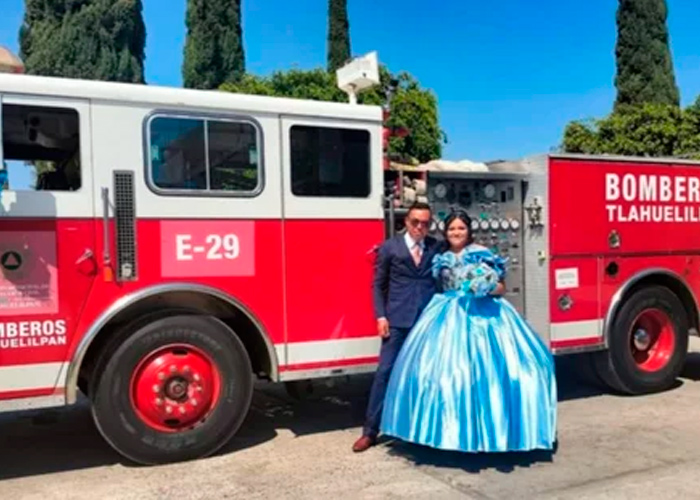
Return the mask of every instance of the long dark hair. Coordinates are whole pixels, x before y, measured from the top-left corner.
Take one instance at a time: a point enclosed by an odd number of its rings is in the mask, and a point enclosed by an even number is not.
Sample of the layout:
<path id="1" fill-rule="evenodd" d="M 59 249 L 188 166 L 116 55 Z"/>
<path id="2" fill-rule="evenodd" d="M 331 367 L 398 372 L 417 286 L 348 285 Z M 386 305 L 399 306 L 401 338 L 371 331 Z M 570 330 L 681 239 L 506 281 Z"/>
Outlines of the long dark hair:
<path id="1" fill-rule="evenodd" d="M 447 238 L 448 230 L 450 226 L 455 220 L 459 219 L 466 225 L 467 229 L 467 245 L 474 243 L 474 238 L 471 225 L 472 220 L 466 212 L 462 210 L 458 210 L 453 212 L 446 218 L 443 233 L 445 243 L 449 246 Z"/>

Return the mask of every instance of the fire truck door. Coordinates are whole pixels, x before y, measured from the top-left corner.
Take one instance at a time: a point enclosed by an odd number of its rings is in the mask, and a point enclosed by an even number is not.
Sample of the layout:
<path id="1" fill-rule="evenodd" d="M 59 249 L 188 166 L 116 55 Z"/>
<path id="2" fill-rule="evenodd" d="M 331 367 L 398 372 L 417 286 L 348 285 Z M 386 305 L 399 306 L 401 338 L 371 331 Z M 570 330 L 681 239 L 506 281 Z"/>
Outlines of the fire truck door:
<path id="1" fill-rule="evenodd" d="M 96 274 L 94 220 L 92 194 L 90 103 L 84 100 L 0 94 L 2 140 L 0 155 L 7 179 L 0 194 L 0 398 L 49 394 L 65 374 L 67 352 L 73 340 L 73 331 Z"/>
<path id="2" fill-rule="evenodd" d="M 384 222 L 382 208 L 381 129 L 379 125 L 316 119 L 298 119 L 282 118 L 283 183 L 285 283 L 287 302 L 287 361 L 290 366 L 313 368 L 353 365 L 377 356 L 379 347 L 372 307 L 371 288 L 373 273 L 373 249 L 384 240 Z"/>

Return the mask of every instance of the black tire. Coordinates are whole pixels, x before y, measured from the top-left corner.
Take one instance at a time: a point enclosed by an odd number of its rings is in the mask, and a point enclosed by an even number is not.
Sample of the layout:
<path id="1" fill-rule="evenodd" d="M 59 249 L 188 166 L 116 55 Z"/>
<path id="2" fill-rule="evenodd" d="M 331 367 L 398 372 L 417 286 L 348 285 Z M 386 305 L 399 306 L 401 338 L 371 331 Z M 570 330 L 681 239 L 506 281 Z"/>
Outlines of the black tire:
<path id="1" fill-rule="evenodd" d="M 611 326 L 608 350 L 593 354 L 594 363 L 599 376 L 613 390 L 631 395 L 647 394 L 666 390 L 674 384 L 682 369 L 687 355 L 689 323 L 687 314 L 679 298 L 668 288 L 661 286 L 649 286 L 637 290 L 625 300 L 615 317 Z M 670 333 L 673 337 L 673 348 L 666 362 L 657 369 L 642 370 L 633 356 L 632 337 L 635 320 L 646 311 L 657 311 L 666 317 L 671 327 Z"/>
<path id="2" fill-rule="evenodd" d="M 215 317 L 194 315 L 177 315 L 141 324 L 125 338 L 121 338 L 115 349 L 106 349 L 97 364 L 91 390 L 92 412 L 96 425 L 107 442 L 123 456 L 137 463 L 147 465 L 176 462 L 204 457 L 216 452 L 230 440 L 242 424 L 249 410 L 253 391 L 252 366 L 243 344 L 229 327 Z M 132 375 L 144 358 L 161 348 L 173 344 L 188 345 L 206 355 L 218 371 L 220 384 L 216 403 L 203 421 L 194 427 L 177 432 L 165 432 L 148 425 L 137 413 L 132 403 L 130 383 Z"/>
<path id="3" fill-rule="evenodd" d="M 170 316 L 183 315 L 199 315 L 196 311 L 180 308 L 163 308 L 145 314 L 139 315 L 134 319 L 110 331 L 101 332 L 101 335 L 107 335 L 107 339 L 99 348 L 99 352 L 92 361 L 85 359 L 79 375 L 78 384 L 78 388 L 89 400 L 95 388 L 96 382 L 109 359 L 122 342 L 137 330 L 146 325 L 159 319 Z"/>

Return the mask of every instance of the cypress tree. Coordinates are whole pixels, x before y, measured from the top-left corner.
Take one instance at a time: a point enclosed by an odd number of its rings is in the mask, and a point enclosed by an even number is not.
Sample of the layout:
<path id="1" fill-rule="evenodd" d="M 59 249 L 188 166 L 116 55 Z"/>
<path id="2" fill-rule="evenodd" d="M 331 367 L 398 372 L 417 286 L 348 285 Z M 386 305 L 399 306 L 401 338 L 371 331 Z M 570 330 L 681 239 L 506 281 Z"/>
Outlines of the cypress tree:
<path id="1" fill-rule="evenodd" d="M 142 0 L 56 0 L 49 2 L 42 0 L 26 0 L 24 21 L 20 29 L 20 53 L 28 74 L 138 83 L 144 83 L 144 70 L 146 30 L 142 14 Z"/>
<path id="2" fill-rule="evenodd" d="M 351 51 L 350 44 L 349 23 L 347 11 L 347 0 L 329 0 L 328 34 L 327 59 L 327 67 L 330 72 L 334 71 L 347 62 L 350 57 Z"/>
<path id="3" fill-rule="evenodd" d="M 616 48 L 617 72 L 615 83 L 617 90 L 616 108 L 621 105 L 648 103 L 668 104 L 678 106 L 680 100 L 679 91 L 676 83 L 672 59 L 669 47 L 669 36 L 667 26 L 668 8 L 665 0 L 619 0 L 617 15 L 618 36 Z"/>
<path id="4" fill-rule="evenodd" d="M 241 17 L 241 0 L 188 0 L 186 19 L 187 34 L 184 51 L 184 57 L 182 69 L 184 86 L 189 88 L 214 89 L 226 82 L 236 82 L 245 74 L 245 60 L 242 36 Z"/>

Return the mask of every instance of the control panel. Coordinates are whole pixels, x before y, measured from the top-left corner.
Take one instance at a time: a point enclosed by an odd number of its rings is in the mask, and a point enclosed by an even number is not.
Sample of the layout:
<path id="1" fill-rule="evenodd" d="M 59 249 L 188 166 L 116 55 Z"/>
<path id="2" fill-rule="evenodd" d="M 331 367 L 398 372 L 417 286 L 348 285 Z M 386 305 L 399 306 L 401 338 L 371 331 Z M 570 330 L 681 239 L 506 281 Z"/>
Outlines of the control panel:
<path id="1" fill-rule="evenodd" d="M 506 297 L 516 308 L 519 312 L 524 313 L 523 287 L 524 283 L 523 254 L 523 177 L 513 173 L 477 172 L 428 172 L 427 193 L 434 216 L 431 226 L 431 234 L 436 237 L 442 239 L 446 219 L 453 211 L 464 210 L 472 220 L 471 231 L 475 242 L 488 248 L 495 253 L 508 259 L 508 273 L 506 279 Z"/>

